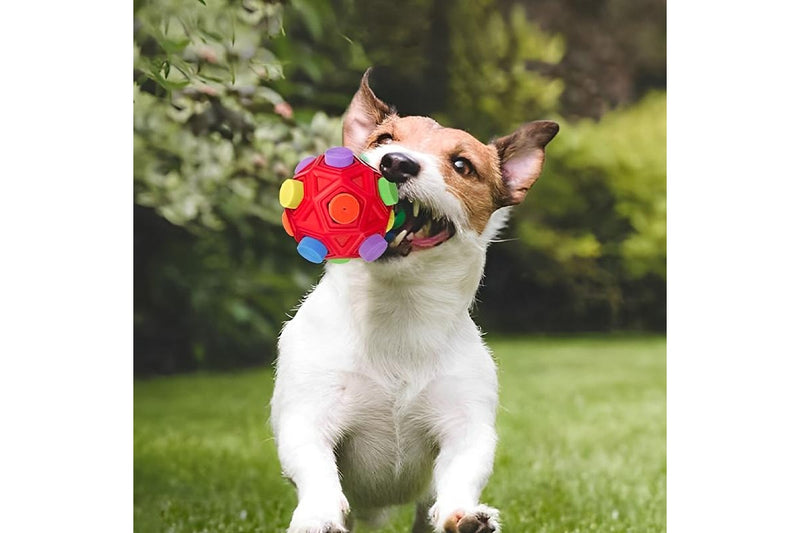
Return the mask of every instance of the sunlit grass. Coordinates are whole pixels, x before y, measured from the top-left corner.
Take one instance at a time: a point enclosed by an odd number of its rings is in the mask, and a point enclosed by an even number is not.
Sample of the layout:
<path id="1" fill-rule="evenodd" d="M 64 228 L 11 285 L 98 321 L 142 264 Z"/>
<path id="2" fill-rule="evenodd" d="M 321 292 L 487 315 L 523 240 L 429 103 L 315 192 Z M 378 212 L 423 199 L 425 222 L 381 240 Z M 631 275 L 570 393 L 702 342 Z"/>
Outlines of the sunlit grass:
<path id="1" fill-rule="evenodd" d="M 499 444 L 493 476 L 484 493 L 484 502 L 499 508 L 507 532 L 559 532 L 596 531 L 665 532 L 666 500 L 666 383 L 665 340 L 661 337 L 625 338 L 586 337 L 580 338 L 489 339 L 500 368 L 501 404 L 498 419 Z M 229 374 L 170 377 L 135 382 L 134 493 L 135 530 L 141 532 L 277 532 L 285 529 L 295 503 L 294 489 L 281 476 L 275 448 L 265 422 L 273 383 L 270 369 Z M 410 530 L 412 508 L 400 508 L 381 533 Z"/>

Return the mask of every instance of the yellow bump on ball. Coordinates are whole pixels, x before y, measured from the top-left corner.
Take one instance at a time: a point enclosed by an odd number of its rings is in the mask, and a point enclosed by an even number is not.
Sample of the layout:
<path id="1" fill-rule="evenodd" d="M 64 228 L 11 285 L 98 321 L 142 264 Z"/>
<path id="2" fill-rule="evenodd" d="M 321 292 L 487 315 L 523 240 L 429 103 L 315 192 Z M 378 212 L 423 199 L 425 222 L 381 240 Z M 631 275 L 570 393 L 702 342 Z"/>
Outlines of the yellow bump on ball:
<path id="1" fill-rule="evenodd" d="M 282 207 L 292 209 L 297 208 L 303 199 L 304 194 L 303 183 L 294 179 L 286 179 L 283 183 L 280 189 L 279 196 L 279 200 Z"/>
<path id="2" fill-rule="evenodd" d="M 393 227 L 395 219 L 395 215 L 393 210 L 390 210 L 390 213 L 388 223 L 386 229 L 387 232 Z"/>

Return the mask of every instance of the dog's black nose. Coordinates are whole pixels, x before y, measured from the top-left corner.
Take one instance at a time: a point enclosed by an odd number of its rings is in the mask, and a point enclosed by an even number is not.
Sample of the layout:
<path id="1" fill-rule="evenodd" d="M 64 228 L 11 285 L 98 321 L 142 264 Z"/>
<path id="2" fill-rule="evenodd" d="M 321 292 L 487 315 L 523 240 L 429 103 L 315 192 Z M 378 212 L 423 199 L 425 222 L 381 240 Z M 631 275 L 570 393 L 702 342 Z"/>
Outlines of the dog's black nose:
<path id="1" fill-rule="evenodd" d="M 420 170 L 420 166 L 413 158 L 401 153 L 396 152 L 385 154 L 381 160 L 380 165 L 380 170 L 383 176 L 387 178 L 388 180 L 397 184 L 402 183 L 417 175 Z"/>

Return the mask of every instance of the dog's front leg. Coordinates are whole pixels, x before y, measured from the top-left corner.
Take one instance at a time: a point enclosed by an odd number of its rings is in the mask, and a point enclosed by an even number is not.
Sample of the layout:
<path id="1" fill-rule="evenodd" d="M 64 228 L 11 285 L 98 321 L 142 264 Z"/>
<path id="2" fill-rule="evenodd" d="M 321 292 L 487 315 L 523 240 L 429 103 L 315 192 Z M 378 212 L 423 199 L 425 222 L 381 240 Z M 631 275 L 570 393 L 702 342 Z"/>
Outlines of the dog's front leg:
<path id="1" fill-rule="evenodd" d="M 349 511 L 349 505 L 342 491 L 333 449 L 335 444 L 326 434 L 325 428 L 315 423 L 315 417 L 300 411 L 289 413 L 282 413 L 275 429 L 279 456 L 284 472 L 296 486 L 298 495 L 298 504 L 293 514 L 288 533 L 343 533 L 347 531 L 345 524 L 346 516 Z"/>
<path id="2" fill-rule="evenodd" d="M 434 474 L 434 482 L 436 493 L 436 501 L 430 511 L 431 521 L 436 533 L 487 533 L 499 531 L 499 514 L 497 510 L 479 503 L 480 494 L 491 473 L 496 442 L 496 434 L 492 424 L 463 420 L 464 425 L 452 428 L 440 441 L 440 452 L 435 463 Z"/>
<path id="3" fill-rule="evenodd" d="M 495 429 L 498 384 L 495 365 L 487 349 L 477 340 L 474 346 L 460 348 L 454 358 L 459 364 L 450 365 L 451 373 L 438 379 L 428 387 L 430 408 L 436 415 L 432 428 L 440 451 L 435 461 L 433 476 L 435 502 L 429 511 L 431 523 L 437 533 L 483 533 L 498 532 L 500 528 L 497 510 L 479 503 L 480 495 L 492 472 L 497 437 Z"/>

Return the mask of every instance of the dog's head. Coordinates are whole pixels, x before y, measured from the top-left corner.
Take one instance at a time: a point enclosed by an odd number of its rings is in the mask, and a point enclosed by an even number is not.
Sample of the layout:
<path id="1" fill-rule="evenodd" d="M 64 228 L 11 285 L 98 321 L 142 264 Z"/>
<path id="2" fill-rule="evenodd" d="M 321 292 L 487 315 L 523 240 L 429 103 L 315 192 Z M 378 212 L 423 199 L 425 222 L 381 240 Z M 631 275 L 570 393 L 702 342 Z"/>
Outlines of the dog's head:
<path id="1" fill-rule="evenodd" d="M 357 154 L 361 154 L 387 178 L 398 185 L 400 201 L 396 208 L 396 216 L 405 216 L 405 221 L 394 232 L 396 236 L 383 257 L 388 259 L 415 254 L 446 243 L 448 247 L 459 242 L 487 242 L 495 228 L 490 222 L 493 214 L 502 208 L 520 203 L 541 173 L 545 157 L 544 147 L 558 132 L 558 124 L 550 121 L 538 121 L 525 124 L 509 135 L 485 145 L 463 130 L 442 127 L 431 118 L 415 116 L 401 117 L 375 96 L 368 83 L 368 69 L 344 117 L 343 144 Z"/>

